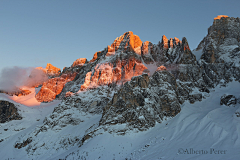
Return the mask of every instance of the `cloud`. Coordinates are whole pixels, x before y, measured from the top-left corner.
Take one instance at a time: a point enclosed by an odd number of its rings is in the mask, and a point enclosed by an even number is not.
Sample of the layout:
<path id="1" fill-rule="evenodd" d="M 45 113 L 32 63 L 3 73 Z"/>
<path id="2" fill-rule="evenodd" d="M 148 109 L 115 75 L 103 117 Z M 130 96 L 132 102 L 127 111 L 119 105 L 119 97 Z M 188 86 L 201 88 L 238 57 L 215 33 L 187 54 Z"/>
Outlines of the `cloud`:
<path id="1" fill-rule="evenodd" d="M 18 87 L 25 86 L 31 87 L 33 86 L 42 83 L 48 79 L 47 75 L 41 70 L 36 69 L 31 67 L 26 68 L 20 67 L 14 66 L 16 67 L 6 68 L 2 69 L 0 79 L 0 90 L 9 91 L 16 91 Z"/>

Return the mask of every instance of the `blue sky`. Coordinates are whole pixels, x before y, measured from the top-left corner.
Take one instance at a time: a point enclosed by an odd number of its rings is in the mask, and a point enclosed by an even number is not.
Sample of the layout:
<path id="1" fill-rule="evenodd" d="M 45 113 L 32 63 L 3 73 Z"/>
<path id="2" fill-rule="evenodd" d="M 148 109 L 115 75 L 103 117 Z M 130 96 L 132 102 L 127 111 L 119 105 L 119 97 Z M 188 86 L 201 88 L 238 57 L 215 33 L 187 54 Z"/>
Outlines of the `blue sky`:
<path id="1" fill-rule="evenodd" d="M 240 17 L 240 0 L 231 0 L 227 1 L 221 0 L 205 0 L 197 1 L 193 0 L 183 1 L 174 0 L 170 1 L 152 0 L 123 0 L 119 1 L 107 0 L 86 1 L 78 0 L 65 1 L 61 0 L 53 0 L 49 1 L 45 0 L 38 1 L 14 0 L 9 1 L 3 0 L 0 3 L 0 71 L 5 67 L 19 66 L 20 67 L 35 67 L 40 66 L 45 67 L 48 62 L 57 67 L 61 68 L 72 65 L 73 61 L 79 58 L 86 58 L 90 60 L 95 52 L 102 50 L 113 42 L 115 38 L 128 31 L 132 31 L 141 38 L 142 41 L 150 41 L 157 44 L 161 39 L 162 35 L 166 35 L 169 38 L 177 37 L 180 39 L 186 37 L 192 49 L 196 48 L 199 43 L 207 33 L 207 29 L 212 23 L 214 17 L 221 14 L 233 17 Z"/>

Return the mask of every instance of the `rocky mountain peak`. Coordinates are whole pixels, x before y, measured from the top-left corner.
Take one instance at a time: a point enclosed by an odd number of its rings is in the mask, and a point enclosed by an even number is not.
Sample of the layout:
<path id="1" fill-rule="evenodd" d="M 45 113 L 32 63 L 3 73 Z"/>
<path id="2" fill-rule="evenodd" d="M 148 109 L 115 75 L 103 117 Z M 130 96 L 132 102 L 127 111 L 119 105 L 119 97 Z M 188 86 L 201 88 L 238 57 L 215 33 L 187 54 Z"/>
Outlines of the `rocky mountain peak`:
<path id="1" fill-rule="evenodd" d="M 61 70 L 61 69 L 56 67 L 49 63 L 47 63 L 47 65 L 45 69 L 47 70 L 47 74 L 49 75 L 56 76 L 60 74 Z"/>
<path id="2" fill-rule="evenodd" d="M 82 65 L 86 63 L 87 63 L 87 59 L 85 58 L 80 58 L 76 60 L 75 60 L 72 65 L 71 67 L 74 67 L 78 65 Z"/>
<path id="3" fill-rule="evenodd" d="M 37 67 L 34 69 L 41 70 L 49 76 L 53 77 L 51 76 L 57 76 L 61 73 L 61 69 L 56 67 L 49 63 L 47 63 L 46 68 L 38 67 Z"/>
<path id="4" fill-rule="evenodd" d="M 169 48 L 168 45 L 168 40 L 166 36 L 164 34 L 162 37 L 162 42 L 164 49 L 168 49 Z"/>
<path id="5" fill-rule="evenodd" d="M 115 52 L 123 51 L 124 52 L 129 52 L 131 51 L 136 52 L 137 48 L 140 52 L 140 47 L 142 46 L 142 42 L 138 35 L 134 35 L 132 31 L 127 31 L 129 32 L 125 32 L 122 36 L 116 38 L 110 47 L 109 45 L 108 48 L 108 53 L 105 55 L 108 56 L 115 54 Z"/>
<path id="6" fill-rule="evenodd" d="M 161 42 L 164 49 L 174 48 L 175 47 L 181 44 L 182 42 L 176 37 L 168 39 L 164 34 L 162 37 L 162 41 Z"/>
<path id="7" fill-rule="evenodd" d="M 189 50 L 190 52 L 190 50 L 187 39 L 185 38 L 187 37 L 183 37 L 182 42 L 182 51 Z"/>
<path id="8" fill-rule="evenodd" d="M 208 28 L 208 33 L 207 35 L 201 42 L 198 46 L 197 49 L 198 50 L 202 49 L 203 54 L 200 59 L 202 59 L 209 63 L 223 63 L 224 61 L 228 61 L 231 59 L 225 57 L 230 57 L 225 55 L 225 53 L 229 53 L 234 52 L 235 48 L 237 52 L 240 45 L 240 18 L 237 17 L 237 18 L 225 16 L 219 16 L 214 19 L 213 25 Z M 236 53 L 231 53 L 234 54 Z"/>

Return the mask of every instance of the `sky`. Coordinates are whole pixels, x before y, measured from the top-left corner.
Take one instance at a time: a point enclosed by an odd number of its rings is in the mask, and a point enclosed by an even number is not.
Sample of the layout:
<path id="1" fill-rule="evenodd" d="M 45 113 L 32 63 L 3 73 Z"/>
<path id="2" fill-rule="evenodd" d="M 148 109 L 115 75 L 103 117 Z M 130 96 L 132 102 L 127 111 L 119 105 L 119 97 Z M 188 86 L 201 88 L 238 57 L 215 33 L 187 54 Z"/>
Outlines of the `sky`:
<path id="1" fill-rule="evenodd" d="M 212 25 L 214 17 L 218 15 L 227 15 L 230 17 L 240 17 L 240 0 L 203 0 L 199 1 L 195 0 L 184 0 L 180 1 L 176 0 L 167 1 L 157 0 L 123 0 L 119 1 L 105 0 L 90 0 L 86 1 L 80 0 L 50 0 L 52 1 L 42 0 L 35 1 L 29 0 L 2 0 L 0 3 L 0 71 L 7 67 L 45 67 L 48 62 L 59 68 L 70 67 L 73 62 L 79 58 L 83 58 L 92 59 L 95 52 L 103 50 L 107 45 L 111 45 L 115 39 L 128 31 L 133 31 L 133 33 L 139 36 L 142 41 L 149 41 L 155 44 L 161 41 L 162 36 L 166 35 L 168 39 L 176 37 L 180 39 L 186 37 L 191 49 L 195 49 L 199 43 L 207 34 L 207 29 Z"/>

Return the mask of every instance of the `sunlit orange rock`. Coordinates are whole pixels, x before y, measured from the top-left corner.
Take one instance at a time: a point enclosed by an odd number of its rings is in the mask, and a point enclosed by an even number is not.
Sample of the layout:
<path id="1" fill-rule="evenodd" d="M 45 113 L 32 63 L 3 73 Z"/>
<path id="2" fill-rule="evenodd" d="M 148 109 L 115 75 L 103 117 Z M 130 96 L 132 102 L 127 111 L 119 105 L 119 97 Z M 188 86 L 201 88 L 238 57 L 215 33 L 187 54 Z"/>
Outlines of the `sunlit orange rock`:
<path id="1" fill-rule="evenodd" d="M 162 41 L 163 47 L 164 49 L 168 49 L 169 47 L 172 48 L 182 43 L 179 39 L 175 37 L 174 38 L 166 39 L 168 38 L 164 35 L 163 34 Z"/>
<path id="2" fill-rule="evenodd" d="M 123 72 L 125 76 L 121 79 L 128 81 L 131 80 L 132 77 L 135 76 L 141 75 L 145 69 L 146 69 L 148 68 L 144 65 L 139 61 L 138 61 L 134 58 L 130 58 L 127 63 L 128 64 L 124 65 L 124 67 Z"/>
<path id="3" fill-rule="evenodd" d="M 113 81 L 115 82 L 119 82 L 120 81 L 122 76 L 121 69 L 120 67 L 115 67 L 113 71 Z"/>
<path id="4" fill-rule="evenodd" d="M 72 65 L 71 67 L 74 67 L 78 65 L 82 65 L 86 63 L 87 61 L 87 59 L 85 58 L 78 58 L 80 59 L 75 60 Z"/>
<path id="5" fill-rule="evenodd" d="M 59 77 L 52 78 L 45 82 L 43 84 L 41 89 L 35 97 L 39 102 L 49 102 L 55 99 L 57 95 L 61 93 L 66 83 L 73 80 L 77 74 L 78 73 L 73 73 L 71 74 L 64 74 Z"/>
<path id="6" fill-rule="evenodd" d="M 57 76 L 61 73 L 61 69 L 58 68 L 49 63 L 48 62 L 46 68 L 38 67 L 37 67 L 34 69 L 41 70 L 49 76 Z"/>
<path id="7" fill-rule="evenodd" d="M 190 50 L 189 45 L 185 45 L 187 46 L 184 46 L 184 52 L 186 50 Z"/>
<path id="8" fill-rule="evenodd" d="M 92 76 L 92 72 L 88 72 L 86 75 L 84 84 L 81 86 L 81 90 L 83 90 L 87 88 L 95 88 L 99 86 L 104 85 L 111 84 L 113 82 L 114 78 L 114 71 L 113 66 L 110 62 L 110 64 L 106 63 L 107 64 L 97 64 L 97 65 L 94 69 L 94 73 Z"/>
<path id="9" fill-rule="evenodd" d="M 110 56 L 115 54 L 115 49 L 108 45 L 107 50 L 108 51 L 106 55 L 106 56 Z"/>
<path id="10" fill-rule="evenodd" d="M 47 70 L 47 74 L 53 76 L 57 76 L 61 73 L 61 69 L 58 68 L 49 63 L 47 63 L 47 65 L 45 69 Z"/>
<path id="11" fill-rule="evenodd" d="M 160 71 L 167 70 L 165 66 L 161 65 L 163 66 L 158 67 L 157 70 L 158 71 Z"/>
<path id="12" fill-rule="evenodd" d="M 164 34 L 162 37 L 162 42 L 164 46 L 165 49 L 168 49 L 168 40 L 166 36 Z"/>
<path id="13" fill-rule="evenodd" d="M 110 47 L 109 45 L 108 48 L 108 54 L 107 52 L 106 56 L 110 56 L 114 54 L 119 50 L 126 52 L 133 51 L 138 53 L 139 55 L 141 52 L 141 50 L 142 42 L 138 35 L 134 35 L 132 31 L 130 31 L 125 33 L 121 36 L 116 38 Z"/>
<path id="14" fill-rule="evenodd" d="M 81 85 L 81 90 L 84 90 L 89 87 L 89 86 L 91 82 L 90 79 L 91 81 L 91 76 L 92 72 L 88 72 L 86 75 L 85 80 L 83 85 Z"/>
<path id="15" fill-rule="evenodd" d="M 100 51 L 98 52 L 96 52 L 93 57 L 92 60 L 89 61 L 90 63 L 95 61 L 98 57 L 98 53 L 102 53 Z"/>
<path id="16" fill-rule="evenodd" d="M 147 67 L 143 64 L 142 64 L 140 60 L 138 60 L 133 57 L 128 59 L 120 61 L 120 60 L 117 61 L 115 67 L 113 67 L 114 65 L 110 62 L 99 64 L 94 68 L 94 71 L 90 72 L 87 73 L 85 79 L 84 84 L 82 85 L 80 90 L 82 91 L 88 88 L 95 88 L 99 86 L 106 85 L 108 85 L 112 83 L 117 83 L 121 81 L 130 81 L 133 76 L 137 76 L 142 74 L 145 69 L 146 71 Z"/>
<path id="17" fill-rule="evenodd" d="M 229 16 L 226 15 L 218 15 L 218 16 L 214 18 L 214 20 L 221 19 L 223 16 L 225 18 Z"/>
<path id="18" fill-rule="evenodd" d="M 73 93 L 69 91 L 67 93 L 66 91 L 65 97 L 69 97 L 73 95 L 75 93 Z"/>
<path id="19" fill-rule="evenodd" d="M 149 54 L 149 44 L 152 42 L 146 41 L 145 41 L 142 46 L 142 54 L 145 55 Z"/>
<path id="20" fill-rule="evenodd" d="M 152 61 L 154 61 L 152 57 L 152 53 L 155 53 L 154 49 L 154 45 L 150 42 L 149 41 L 145 41 L 142 46 L 141 49 L 141 56 L 145 64 L 150 64 L 154 62 Z"/>
<path id="21" fill-rule="evenodd" d="M 180 42 L 181 45 L 181 41 L 176 37 L 174 37 L 174 39 L 177 46 Z"/>

